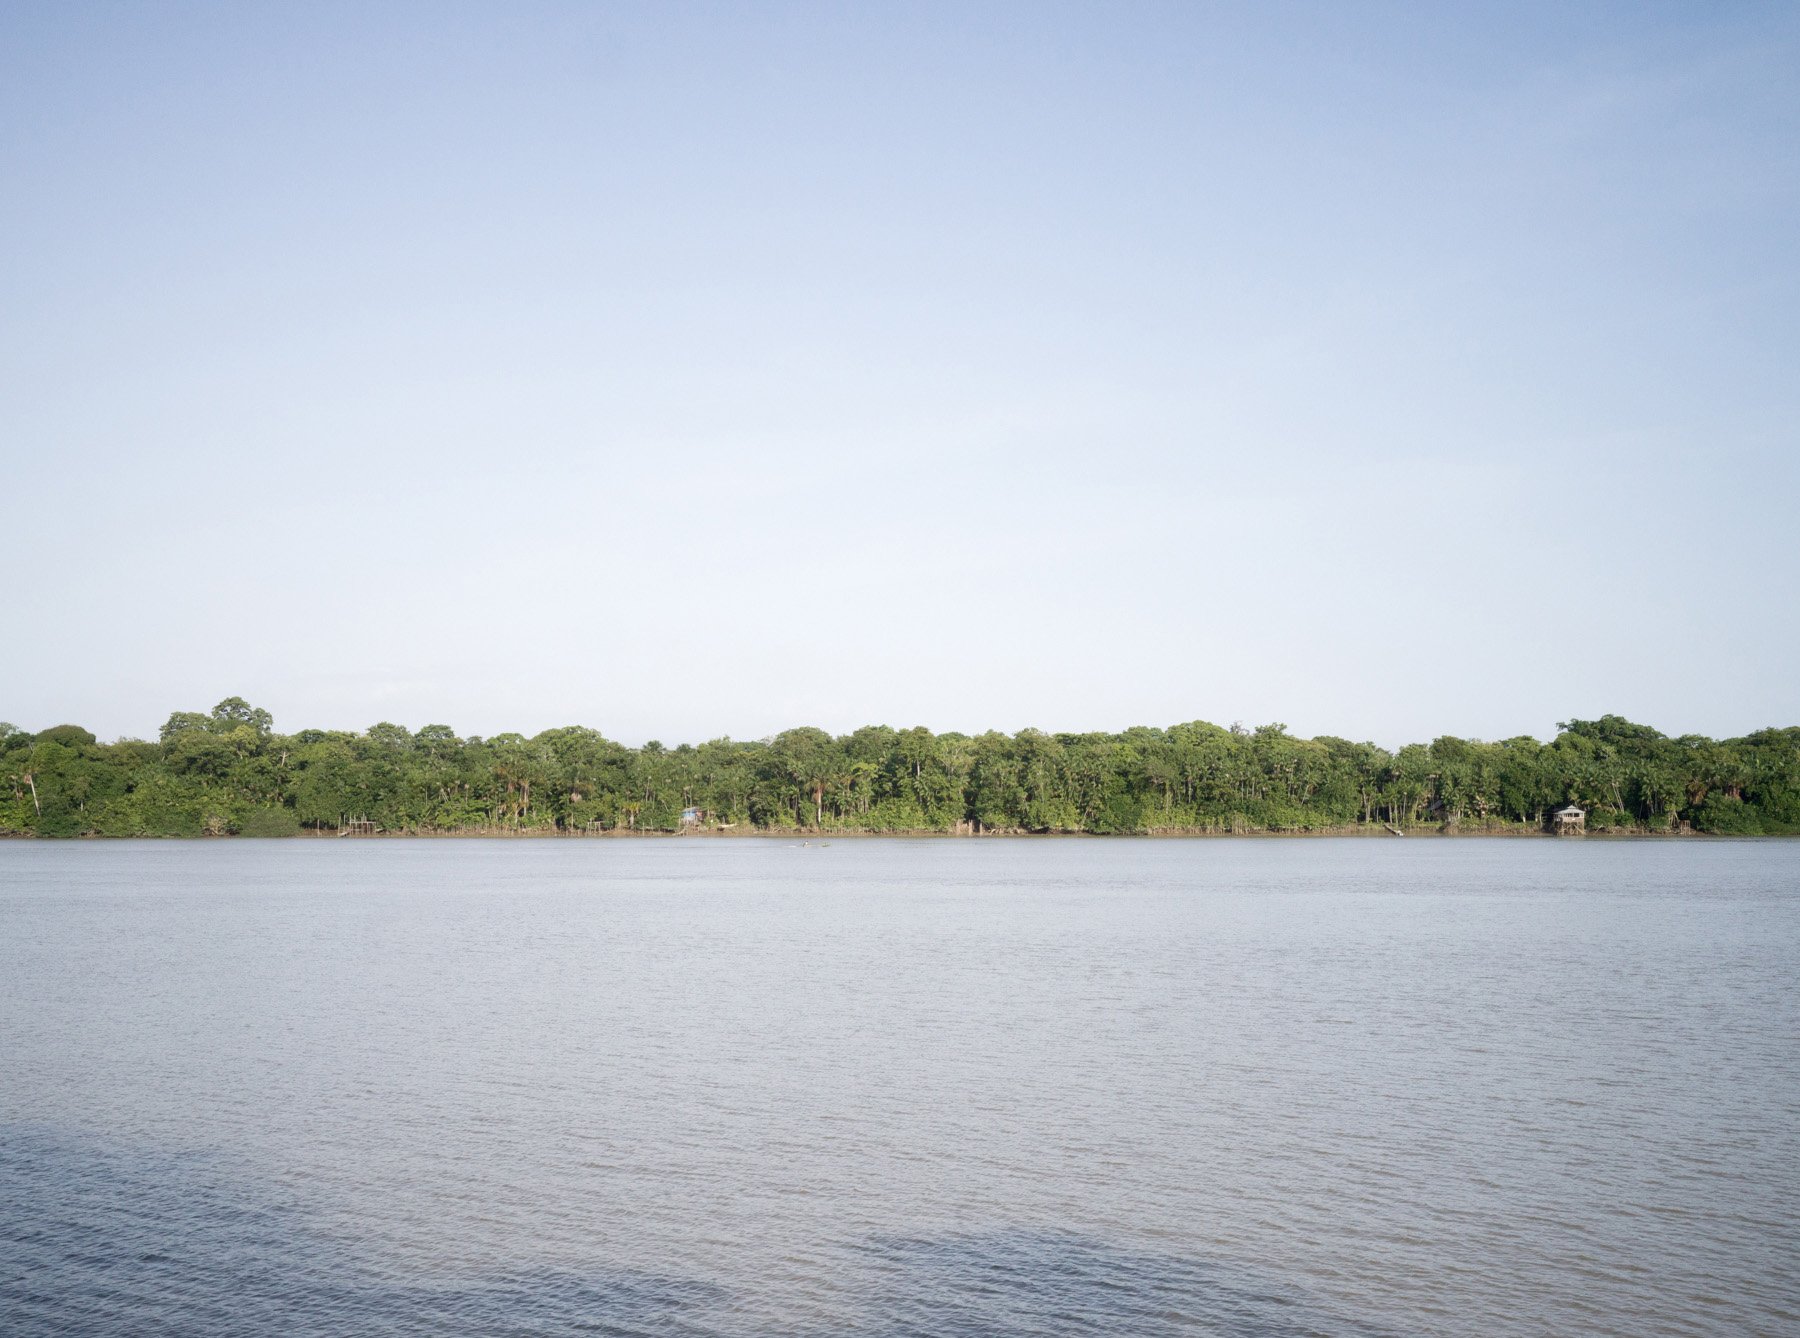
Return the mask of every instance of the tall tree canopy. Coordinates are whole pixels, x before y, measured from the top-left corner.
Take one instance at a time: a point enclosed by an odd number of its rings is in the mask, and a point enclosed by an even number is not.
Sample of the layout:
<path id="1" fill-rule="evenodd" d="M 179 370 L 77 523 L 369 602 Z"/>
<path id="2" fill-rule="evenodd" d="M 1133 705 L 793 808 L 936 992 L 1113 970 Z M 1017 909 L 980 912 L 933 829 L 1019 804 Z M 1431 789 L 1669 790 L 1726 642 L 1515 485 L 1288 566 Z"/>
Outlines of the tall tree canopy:
<path id="1" fill-rule="evenodd" d="M 1491 743 L 1448 735 L 1390 752 L 1371 743 L 1293 737 L 1280 723 L 1247 730 L 1199 722 L 1107 733 L 942 734 L 872 725 L 841 737 L 807 726 L 762 741 L 628 748 L 584 726 L 465 739 L 441 723 L 417 730 L 382 721 L 359 733 L 313 730 L 281 735 L 268 712 L 232 696 L 207 712 L 173 712 L 155 740 L 100 743 L 90 731 L 65 723 L 34 733 L 0 723 L 0 832 L 52 836 L 276 835 L 335 830 L 354 818 L 390 831 L 677 831 L 687 809 L 707 828 L 881 832 L 987 831 L 1145 833 L 1335 830 L 1375 824 L 1481 830 L 1540 828 L 1548 811 L 1570 802 L 1587 809 L 1590 830 L 1800 834 L 1800 727 L 1769 728 L 1740 739 L 1674 738 L 1617 716 L 1567 721 L 1548 744 L 1524 736 Z"/>

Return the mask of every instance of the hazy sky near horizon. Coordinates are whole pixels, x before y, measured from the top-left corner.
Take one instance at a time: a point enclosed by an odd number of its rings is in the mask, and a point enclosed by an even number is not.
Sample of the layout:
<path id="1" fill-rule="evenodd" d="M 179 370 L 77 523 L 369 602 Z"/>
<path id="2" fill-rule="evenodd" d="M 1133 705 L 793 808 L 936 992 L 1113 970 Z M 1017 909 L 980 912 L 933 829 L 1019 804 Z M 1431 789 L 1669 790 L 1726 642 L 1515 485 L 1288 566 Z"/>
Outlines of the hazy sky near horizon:
<path id="1" fill-rule="evenodd" d="M 0 444 L 8 570 L 0 589 L 0 719 L 150 737 L 168 713 L 243 694 L 287 729 L 446 722 L 465 734 L 586 723 L 627 742 L 761 736 L 795 724 L 1087 729 L 1209 718 L 1396 743 L 1447 733 L 1500 738 L 1614 710 L 1676 733 L 1732 734 L 1800 720 L 1800 9 L 1790 4 L 1582 5 L 57 5 L 0 5 Z"/>

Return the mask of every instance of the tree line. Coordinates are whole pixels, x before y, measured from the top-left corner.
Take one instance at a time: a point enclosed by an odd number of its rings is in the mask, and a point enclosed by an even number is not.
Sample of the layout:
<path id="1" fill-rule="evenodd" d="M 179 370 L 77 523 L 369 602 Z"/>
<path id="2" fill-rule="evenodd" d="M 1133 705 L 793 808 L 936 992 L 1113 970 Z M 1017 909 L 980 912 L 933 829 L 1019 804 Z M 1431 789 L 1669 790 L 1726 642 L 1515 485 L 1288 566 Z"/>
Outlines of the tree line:
<path id="1" fill-rule="evenodd" d="M 631 748 L 575 725 L 526 736 L 461 737 L 444 724 L 412 730 L 385 721 L 359 733 L 310 729 L 280 734 L 268 712 L 233 696 L 207 712 L 175 712 L 154 739 L 102 743 L 83 727 L 64 724 L 33 733 L 0 722 L 0 833 L 65 837 L 331 834 L 358 820 L 390 832 L 666 832 L 682 830 L 1152 834 L 1334 831 L 1379 826 L 1477 831 L 1540 830 L 1553 810 L 1572 802 L 1586 810 L 1588 830 L 1800 834 L 1800 727 L 1766 729 L 1742 738 L 1671 737 L 1613 715 L 1566 722 L 1549 744 L 1525 736 L 1491 743 L 1448 736 L 1392 751 L 1335 737 L 1297 738 L 1278 723 L 1247 729 L 1198 722 L 1112 733 L 943 733 L 872 725 L 842 736 L 797 727 L 767 739 Z"/>

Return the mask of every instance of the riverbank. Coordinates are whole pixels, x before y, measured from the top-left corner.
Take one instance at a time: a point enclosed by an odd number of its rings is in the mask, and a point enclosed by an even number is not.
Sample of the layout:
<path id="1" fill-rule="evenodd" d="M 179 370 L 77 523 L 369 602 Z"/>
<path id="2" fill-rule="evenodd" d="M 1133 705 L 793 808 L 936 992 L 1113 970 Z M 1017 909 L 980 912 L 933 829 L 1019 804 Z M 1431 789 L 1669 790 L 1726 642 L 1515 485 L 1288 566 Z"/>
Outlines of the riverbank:
<path id="1" fill-rule="evenodd" d="M 182 842 L 343 839 L 355 841 L 468 840 L 530 841 L 547 840 L 760 840 L 819 845 L 836 840 L 855 841 L 883 839 L 1073 841 L 1166 840 L 1467 839 L 1624 840 L 1715 839 L 1717 834 L 1680 830 L 1619 829 L 1566 836 L 1529 828 L 1449 828 L 1422 825 L 1397 831 L 1352 825 L 1343 827 L 1300 830 L 1245 830 L 1169 829 L 1129 833 L 1039 832 L 1008 830 L 957 832 L 929 829 L 881 831 L 855 830 L 704 829 L 685 831 L 647 830 L 613 830 L 582 832 L 538 828 L 506 829 L 395 830 L 352 834 L 329 829 L 308 829 L 280 835 L 226 832 L 204 835 L 86 833 L 68 837 L 41 837 L 33 832 L 0 831 L 0 840 L 93 841 L 153 840 Z M 1765 836 L 1790 839 L 1800 833 L 1772 833 Z"/>

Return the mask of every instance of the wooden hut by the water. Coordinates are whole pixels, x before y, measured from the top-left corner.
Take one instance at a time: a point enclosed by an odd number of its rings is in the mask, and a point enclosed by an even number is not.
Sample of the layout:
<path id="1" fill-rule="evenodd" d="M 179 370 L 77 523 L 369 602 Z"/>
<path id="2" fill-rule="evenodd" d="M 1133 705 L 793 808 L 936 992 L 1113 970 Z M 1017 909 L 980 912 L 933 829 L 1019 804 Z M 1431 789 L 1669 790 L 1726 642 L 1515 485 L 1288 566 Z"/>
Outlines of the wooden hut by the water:
<path id="1" fill-rule="evenodd" d="M 1585 832 L 1585 810 L 1571 804 L 1554 812 L 1551 816 L 1551 830 L 1558 835 L 1579 835 Z"/>

